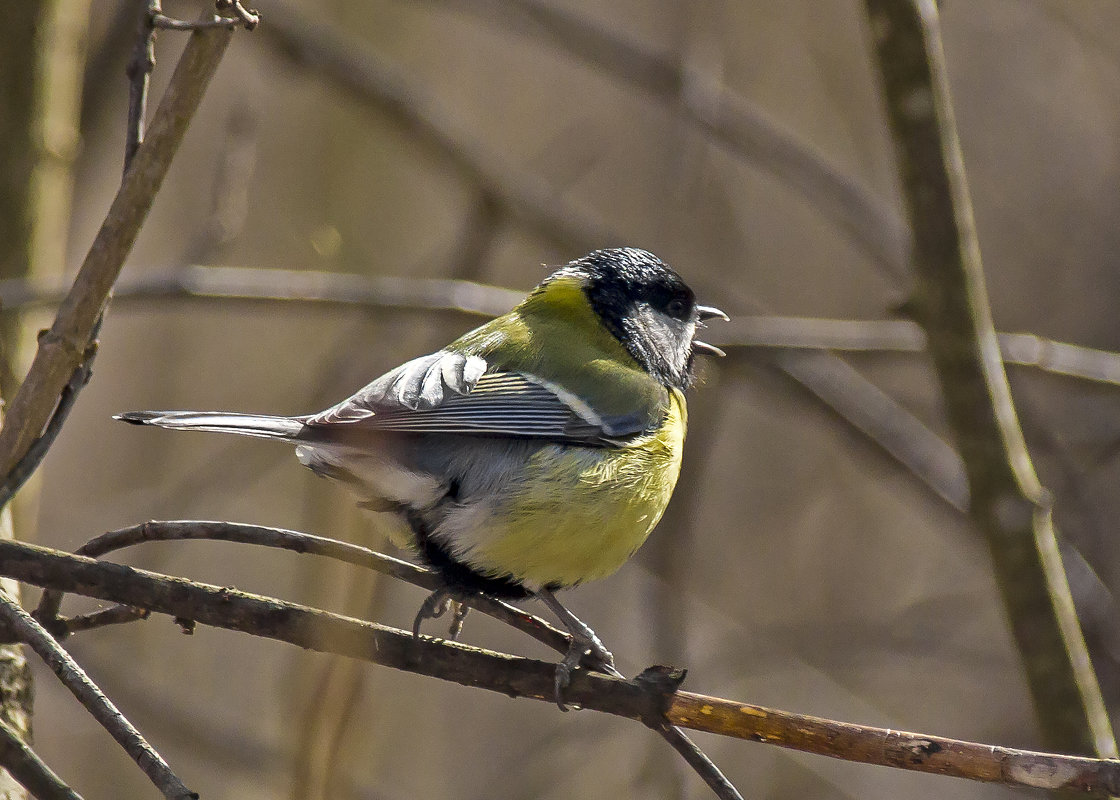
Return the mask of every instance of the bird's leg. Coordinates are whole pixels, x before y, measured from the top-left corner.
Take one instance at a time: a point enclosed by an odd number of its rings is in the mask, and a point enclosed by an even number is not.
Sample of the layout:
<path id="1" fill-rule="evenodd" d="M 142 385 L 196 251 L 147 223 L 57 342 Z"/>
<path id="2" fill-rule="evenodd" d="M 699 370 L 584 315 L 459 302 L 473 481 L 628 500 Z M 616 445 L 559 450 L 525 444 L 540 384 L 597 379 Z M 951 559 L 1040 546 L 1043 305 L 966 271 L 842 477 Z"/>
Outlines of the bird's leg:
<path id="1" fill-rule="evenodd" d="M 590 654 L 596 668 L 608 674 L 620 675 L 614 665 L 613 655 L 604 645 L 593 630 L 560 603 L 551 590 L 545 588 L 535 593 L 553 612 L 567 628 L 573 638 L 568 650 L 556 669 L 554 687 L 555 699 L 558 706 L 562 711 L 567 711 L 568 707 L 563 700 L 563 692 L 569 684 L 572 670 L 579 665 L 585 654 Z"/>
<path id="2" fill-rule="evenodd" d="M 412 631 L 414 638 L 418 639 L 420 635 L 420 629 L 423 622 L 428 619 L 437 619 L 443 616 L 454 602 L 452 593 L 445 588 L 439 588 L 434 591 L 425 599 L 414 620 Z M 459 627 L 461 628 L 461 621 Z"/>

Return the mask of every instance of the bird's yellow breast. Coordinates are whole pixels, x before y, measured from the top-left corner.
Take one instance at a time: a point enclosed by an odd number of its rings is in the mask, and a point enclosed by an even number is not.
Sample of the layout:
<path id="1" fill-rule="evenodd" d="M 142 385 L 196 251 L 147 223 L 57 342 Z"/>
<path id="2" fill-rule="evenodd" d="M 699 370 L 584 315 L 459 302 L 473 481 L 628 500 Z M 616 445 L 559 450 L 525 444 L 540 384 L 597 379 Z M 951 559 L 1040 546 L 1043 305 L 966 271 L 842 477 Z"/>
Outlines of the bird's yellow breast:
<path id="1" fill-rule="evenodd" d="M 657 429 L 619 448 L 577 448 L 551 445 L 536 452 L 525 469 L 529 478 L 487 522 L 487 535 L 470 553 L 469 562 L 475 570 L 495 576 L 511 574 L 531 588 L 569 586 L 611 575 L 642 545 L 666 509 L 679 474 L 687 420 L 684 396 L 672 389 L 666 421 Z"/>

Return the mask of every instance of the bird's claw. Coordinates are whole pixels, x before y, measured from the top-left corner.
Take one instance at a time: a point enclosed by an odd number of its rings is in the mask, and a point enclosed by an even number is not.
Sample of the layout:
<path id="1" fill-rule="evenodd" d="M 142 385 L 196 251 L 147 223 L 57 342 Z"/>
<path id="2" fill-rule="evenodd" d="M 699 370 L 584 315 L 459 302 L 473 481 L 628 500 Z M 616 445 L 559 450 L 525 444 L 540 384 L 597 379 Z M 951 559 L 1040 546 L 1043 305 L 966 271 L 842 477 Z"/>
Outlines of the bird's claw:
<path id="1" fill-rule="evenodd" d="M 560 710 L 566 712 L 570 710 L 563 698 L 564 692 L 570 684 L 572 671 L 582 664 L 587 667 L 610 675 L 621 676 L 615 667 L 613 655 L 592 631 L 590 637 L 573 635 L 569 648 L 563 659 L 557 664 L 554 680 L 554 698 Z"/>
<path id="2" fill-rule="evenodd" d="M 448 640 L 455 641 L 462 629 L 469 607 L 452 591 L 445 589 L 437 589 L 428 596 L 423 603 L 414 620 L 412 631 L 414 639 L 418 639 L 420 635 L 420 628 L 425 620 L 441 618 L 449 610 L 453 610 L 453 614 L 448 631 Z"/>
<path id="3" fill-rule="evenodd" d="M 414 620 L 412 631 L 414 639 L 418 639 L 420 635 L 420 629 L 424 621 L 428 619 L 437 619 L 443 616 L 451 606 L 453 602 L 452 594 L 444 589 L 437 589 L 428 596 L 421 606 Z"/>

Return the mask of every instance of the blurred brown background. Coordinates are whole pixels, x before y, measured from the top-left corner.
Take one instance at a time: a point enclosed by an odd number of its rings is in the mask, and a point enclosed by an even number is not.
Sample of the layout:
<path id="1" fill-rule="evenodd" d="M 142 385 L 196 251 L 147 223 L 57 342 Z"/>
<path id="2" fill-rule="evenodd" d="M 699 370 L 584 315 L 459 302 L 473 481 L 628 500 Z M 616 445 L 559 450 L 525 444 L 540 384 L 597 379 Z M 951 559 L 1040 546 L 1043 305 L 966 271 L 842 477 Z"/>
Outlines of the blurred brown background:
<path id="1" fill-rule="evenodd" d="M 236 36 L 123 274 L 126 281 L 193 264 L 470 279 L 526 291 L 554 266 L 597 246 L 640 245 L 672 262 L 706 301 L 737 315 L 763 312 L 854 319 L 887 319 L 909 286 L 898 237 L 899 195 L 862 5 L 849 2 L 689 2 L 552 0 L 544 5 L 649 52 L 686 75 L 683 103 L 634 85 L 585 53 L 600 43 L 555 31 L 530 2 L 306 2 L 292 6 L 259 0 L 262 28 Z M 774 366 L 775 351 L 746 348 L 709 367 L 692 397 L 686 465 L 673 507 L 642 553 L 616 576 L 567 594 L 568 605 L 599 632 L 628 674 L 656 662 L 689 667 L 688 689 L 827 717 L 1016 746 L 1040 743 L 989 566 L 987 548 L 959 513 L 837 413 Z M 207 628 L 186 639 L 168 619 L 75 636 L 69 649 L 192 788 L 207 798 L 427 798 L 708 797 L 707 790 L 649 730 L 621 720 L 514 700 Z M 303 413 L 321 409 L 402 360 L 430 351 L 477 322 L 464 314 L 208 300 L 122 298 L 111 306 L 93 379 L 44 465 L 38 500 L 17 505 L 17 535 L 66 550 L 103 531 L 155 517 L 226 519 L 287 527 L 384 546 L 347 494 L 307 473 L 281 445 L 126 428 L 109 420 L 114 412 L 149 407 Z M 1106 0 L 943 3 L 947 58 L 997 327 L 1120 351 L 1120 7 Z M 1012 384 L 1037 467 L 1057 498 L 1058 522 L 1112 592 L 1120 586 L 1117 492 L 1120 388 L 1012 368 Z M 422 592 L 311 558 L 202 542 L 151 546 L 128 555 L 130 563 L 408 626 Z M 119 181 L 126 103 L 123 71 L 135 23 L 116 1 L 96 0 L 89 8 L 83 98 L 65 268 L 79 263 Z M 707 736 L 698 741 L 749 798 L 997 798 L 1030 794 L 837 761 Z M 87 798 L 152 797 L 147 780 L 44 670 L 37 670 L 37 751 Z M 316 33 L 315 23 L 343 35 L 400 72 L 407 100 L 433 108 L 454 148 L 451 152 L 291 54 L 280 29 Z M 802 148 L 867 193 L 880 218 L 847 206 L 849 222 L 766 146 L 729 147 L 693 117 L 718 86 Z M 845 359 L 904 408 L 944 435 L 935 380 L 921 355 L 868 353 Z M 476 615 L 466 624 L 465 641 L 550 659 L 541 647 Z M 184 39 L 162 32 L 153 90 L 164 86 Z M 1092 639 L 1115 720 L 1120 694 L 1103 639 Z M 560 221 L 493 200 L 525 189 Z M 461 164 L 464 155 L 500 184 L 488 197 Z M 166 2 L 166 12 L 193 19 L 202 4 Z M 31 332 L 50 318 L 42 310 L 25 317 Z"/>

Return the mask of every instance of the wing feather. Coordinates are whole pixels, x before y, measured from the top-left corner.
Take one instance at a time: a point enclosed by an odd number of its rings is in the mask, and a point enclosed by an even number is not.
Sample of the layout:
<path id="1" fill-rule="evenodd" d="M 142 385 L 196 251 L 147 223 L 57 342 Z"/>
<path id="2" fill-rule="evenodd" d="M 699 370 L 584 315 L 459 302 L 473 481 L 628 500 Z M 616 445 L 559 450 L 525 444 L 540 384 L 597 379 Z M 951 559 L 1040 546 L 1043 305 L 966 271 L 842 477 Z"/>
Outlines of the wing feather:
<path id="1" fill-rule="evenodd" d="M 357 424 L 366 429 L 398 432 L 464 434 L 534 438 L 596 446 L 616 445 L 657 425 L 661 419 L 646 419 L 639 415 L 605 418 L 576 396 L 540 378 L 520 372 L 485 371 L 489 368 L 483 358 L 442 351 L 406 363 L 379 378 L 342 403 L 306 420 L 310 428 L 340 424 Z"/>

